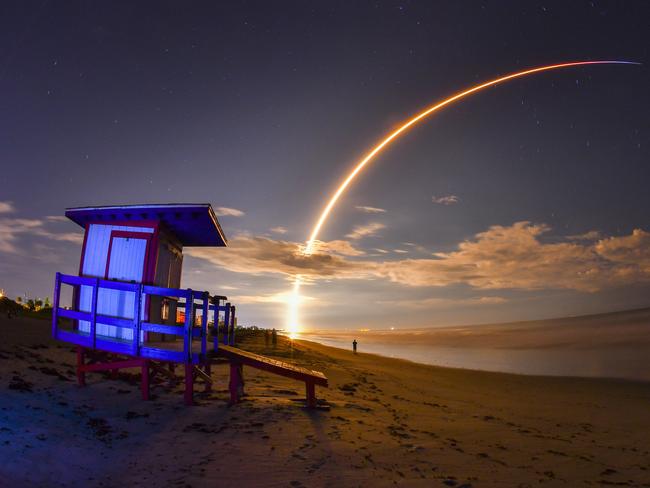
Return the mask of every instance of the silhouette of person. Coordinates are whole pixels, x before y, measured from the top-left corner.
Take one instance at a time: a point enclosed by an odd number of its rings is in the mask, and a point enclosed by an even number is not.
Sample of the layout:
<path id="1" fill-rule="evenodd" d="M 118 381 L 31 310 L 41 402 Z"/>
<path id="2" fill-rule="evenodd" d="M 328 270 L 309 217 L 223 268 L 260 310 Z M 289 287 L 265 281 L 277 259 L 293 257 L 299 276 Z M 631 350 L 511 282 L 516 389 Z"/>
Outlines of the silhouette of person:
<path id="1" fill-rule="evenodd" d="M 269 348 L 270 338 L 270 331 L 267 329 L 265 329 L 264 333 L 265 343 L 265 347 Z"/>
<path id="2" fill-rule="evenodd" d="M 356 339 L 354 339 L 352 343 L 353 347 L 353 352 L 356 353 L 357 351 L 357 344 L 358 344 Z"/>
<path id="3" fill-rule="evenodd" d="M 272 343 L 274 347 L 277 346 L 277 332 L 275 328 L 273 328 L 272 331 Z"/>

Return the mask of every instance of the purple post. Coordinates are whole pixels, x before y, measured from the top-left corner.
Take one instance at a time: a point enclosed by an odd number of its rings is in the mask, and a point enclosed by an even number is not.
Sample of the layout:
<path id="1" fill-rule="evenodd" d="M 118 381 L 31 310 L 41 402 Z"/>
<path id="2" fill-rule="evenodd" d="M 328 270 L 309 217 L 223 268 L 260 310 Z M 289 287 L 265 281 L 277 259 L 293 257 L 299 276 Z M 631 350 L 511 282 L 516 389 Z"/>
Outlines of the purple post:
<path id="1" fill-rule="evenodd" d="M 224 335 L 223 342 L 225 345 L 229 345 L 229 336 L 230 316 L 231 304 L 226 302 L 224 312 L 225 310 L 224 317 Z"/>
<path id="2" fill-rule="evenodd" d="M 229 334 L 229 340 L 228 344 L 231 346 L 235 346 L 235 318 L 236 308 L 235 306 L 231 306 L 231 323 L 230 328 L 231 326 L 231 331 Z"/>
<path id="3" fill-rule="evenodd" d="M 55 339 L 57 335 L 58 325 L 58 314 L 60 291 L 60 283 L 61 273 L 57 272 L 55 276 L 55 283 L 53 297 L 52 322 L 52 335 Z"/>
<path id="4" fill-rule="evenodd" d="M 134 302 L 133 336 L 133 342 L 132 347 L 134 356 L 138 357 L 140 353 L 141 317 L 141 313 L 143 288 L 143 284 L 141 282 L 135 291 L 136 295 Z"/>
<path id="5" fill-rule="evenodd" d="M 97 307 L 98 297 L 99 279 L 95 278 L 92 288 L 91 316 L 90 331 L 90 335 L 92 347 L 94 350 L 96 347 L 96 323 Z"/>
<path id="6" fill-rule="evenodd" d="M 209 309 L 209 295 L 206 291 L 202 294 L 203 304 L 202 310 L 203 310 L 201 329 L 201 354 L 204 359 L 207 351 L 207 328 Z"/>
<path id="7" fill-rule="evenodd" d="M 193 297 L 193 293 L 191 289 L 188 289 L 186 294 L 185 315 L 185 322 L 184 327 L 185 329 L 184 344 L 185 362 L 191 364 L 192 358 L 192 352 L 191 348 L 192 340 L 192 333 L 194 309 Z"/>

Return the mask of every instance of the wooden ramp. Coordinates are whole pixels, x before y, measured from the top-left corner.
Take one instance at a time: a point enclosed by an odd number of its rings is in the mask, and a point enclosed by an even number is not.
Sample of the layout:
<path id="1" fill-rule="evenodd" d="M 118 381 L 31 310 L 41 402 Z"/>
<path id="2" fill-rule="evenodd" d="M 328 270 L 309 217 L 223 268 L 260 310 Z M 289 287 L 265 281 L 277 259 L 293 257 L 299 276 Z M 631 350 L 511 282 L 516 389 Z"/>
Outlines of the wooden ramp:
<path id="1" fill-rule="evenodd" d="M 242 370 L 244 365 L 282 376 L 305 382 L 307 407 L 312 408 L 316 407 L 315 385 L 328 387 L 328 379 L 322 372 L 311 370 L 237 348 L 236 347 L 219 345 L 214 355 L 230 360 L 230 394 L 232 403 L 238 402 L 243 394 L 243 379 Z"/>

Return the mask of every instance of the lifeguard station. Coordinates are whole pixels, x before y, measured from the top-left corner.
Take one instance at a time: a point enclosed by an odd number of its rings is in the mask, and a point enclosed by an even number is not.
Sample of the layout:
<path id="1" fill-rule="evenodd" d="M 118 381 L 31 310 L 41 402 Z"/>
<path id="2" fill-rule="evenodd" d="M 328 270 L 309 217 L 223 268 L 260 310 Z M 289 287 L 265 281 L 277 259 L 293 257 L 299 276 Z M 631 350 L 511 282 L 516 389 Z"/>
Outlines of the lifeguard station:
<path id="1" fill-rule="evenodd" d="M 115 374 L 121 368 L 141 368 L 142 399 L 149 399 L 150 380 L 155 374 L 175 379 L 175 365 L 184 364 L 185 404 L 193 404 L 194 381 L 199 378 L 205 382 L 207 391 L 212 386 L 211 365 L 219 358 L 230 361 L 230 394 L 232 403 L 238 402 L 243 392 L 242 367 L 246 365 L 306 382 L 307 406 L 316 406 L 315 385 L 327 386 L 327 379 L 323 374 L 235 348 L 236 309 L 223 295 L 212 295 L 208 292 L 180 288 L 184 246 L 223 247 L 228 244 L 211 204 L 160 204 L 77 208 L 67 209 L 64 215 L 85 229 L 78 276 L 56 273 L 53 303 L 52 333 L 55 338 L 77 345 L 77 378 L 80 385 L 85 385 L 85 372 L 110 371 Z M 60 307 L 61 291 L 66 285 L 72 288 L 72 307 Z"/>

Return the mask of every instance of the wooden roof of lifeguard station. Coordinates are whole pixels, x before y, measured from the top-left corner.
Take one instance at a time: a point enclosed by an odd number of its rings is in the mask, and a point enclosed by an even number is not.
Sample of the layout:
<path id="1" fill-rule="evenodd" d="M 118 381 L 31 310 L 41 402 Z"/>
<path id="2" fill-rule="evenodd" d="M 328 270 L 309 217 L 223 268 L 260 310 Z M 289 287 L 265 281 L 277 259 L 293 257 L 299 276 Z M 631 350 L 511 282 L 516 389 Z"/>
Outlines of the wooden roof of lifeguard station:
<path id="1" fill-rule="evenodd" d="M 227 240 L 211 204 L 150 204 L 67 208 L 64 215 L 82 227 L 90 223 L 99 223 L 110 224 L 114 222 L 158 222 L 173 233 L 181 242 L 185 246 L 220 247 L 227 246 Z"/>

